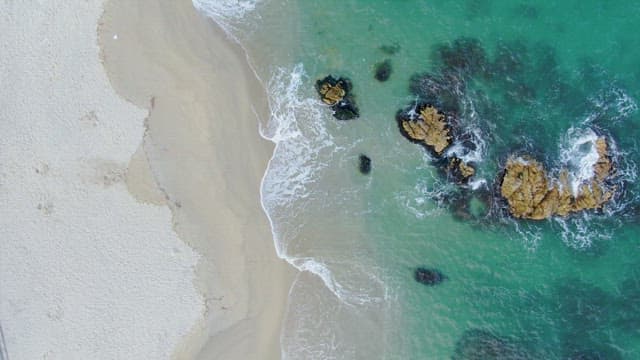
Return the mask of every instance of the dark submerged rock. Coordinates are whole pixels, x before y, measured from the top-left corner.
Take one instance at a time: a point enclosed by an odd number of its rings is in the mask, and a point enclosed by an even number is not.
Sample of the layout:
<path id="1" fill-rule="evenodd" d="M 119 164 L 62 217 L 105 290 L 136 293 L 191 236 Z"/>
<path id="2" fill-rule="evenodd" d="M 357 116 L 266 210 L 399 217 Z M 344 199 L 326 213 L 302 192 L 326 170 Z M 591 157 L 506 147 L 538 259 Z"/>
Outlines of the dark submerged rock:
<path id="1" fill-rule="evenodd" d="M 450 44 L 441 45 L 436 49 L 435 53 L 445 69 L 454 70 L 460 73 L 464 76 L 472 76 L 484 72 L 488 64 L 485 51 L 479 40 L 472 38 L 466 38 L 462 37 L 455 40 Z"/>
<path id="2" fill-rule="evenodd" d="M 375 77 L 377 81 L 383 82 L 387 81 L 391 75 L 392 69 L 391 63 L 389 59 L 387 59 L 375 65 Z"/>
<path id="3" fill-rule="evenodd" d="M 579 351 L 573 353 L 569 355 L 568 359 L 573 360 L 621 360 L 622 356 L 616 349 L 609 348 L 605 350 L 601 349 L 597 350 L 592 349 Z"/>
<path id="4" fill-rule="evenodd" d="M 474 330 L 467 330 L 458 341 L 456 345 L 452 360 L 529 360 L 534 359 L 525 350 L 518 347 L 515 343 L 504 338 L 499 337 L 486 330 L 472 329 Z"/>
<path id="5" fill-rule="evenodd" d="M 351 81 L 346 78 L 340 78 L 336 79 L 330 75 L 323 79 L 316 81 L 316 88 L 322 100 L 325 104 L 330 105 L 333 111 L 333 116 L 339 120 L 349 120 L 359 117 L 359 111 L 355 103 L 355 99 L 351 93 L 352 87 Z"/>
<path id="6" fill-rule="evenodd" d="M 521 78 L 523 77 L 526 67 L 526 63 L 530 61 L 528 57 L 528 49 L 522 42 L 499 42 L 496 47 L 496 49 L 493 62 L 491 64 L 490 71 L 491 79 L 499 82 L 508 84 L 516 79 L 518 83 L 522 82 Z"/>
<path id="7" fill-rule="evenodd" d="M 475 170 L 472 164 L 466 163 L 458 157 L 454 156 L 449 159 L 446 169 L 447 169 L 447 177 L 457 184 L 464 184 L 468 183 L 469 179 L 475 174 Z"/>
<path id="8" fill-rule="evenodd" d="M 438 285 L 439 284 L 446 280 L 446 276 L 436 269 L 420 267 L 415 270 L 414 276 L 416 281 L 422 284 L 430 286 Z"/>
<path id="9" fill-rule="evenodd" d="M 379 50 L 388 55 L 394 55 L 400 51 L 400 45 L 396 43 L 392 45 L 381 45 L 379 48 Z"/>
<path id="10" fill-rule="evenodd" d="M 461 78 L 454 73 L 432 74 L 434 73 L 414 74 L 410 80 L 410 91 L 419 98 L 421 102 L 431 104 L 444 112 L 455 114 L 459 113 L 461 109 L 460 96 L 459 91 L 463 90 L 465 86 Z"/>
<path id="11" fill-rule="evenodd" d="M 371 170 L 371 159 L 367 156 L 363 154 L 362 153 L 359 157 L 359 171 L 363 174 L 369 174 Z"/>
<path id="12" fill-rule="evenodd" d="M 359 111 L 355 104 L 354 104 L 352 99 L 350 100 L 342 101 L 333 107 L 334 112 L 333 116 L 339 120 L 351 120 L 359 117 Z"/>

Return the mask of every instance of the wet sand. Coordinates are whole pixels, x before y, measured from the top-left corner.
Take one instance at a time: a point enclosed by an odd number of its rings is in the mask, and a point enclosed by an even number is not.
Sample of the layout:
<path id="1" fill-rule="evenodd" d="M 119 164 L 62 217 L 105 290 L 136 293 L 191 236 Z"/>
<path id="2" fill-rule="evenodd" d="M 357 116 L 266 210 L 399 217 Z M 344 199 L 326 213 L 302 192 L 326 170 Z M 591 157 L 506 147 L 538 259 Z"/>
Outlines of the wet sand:
<path id="1" fill-rule="evenodd" d="M 280 359 L 280 330 L 288 292 L 293 276 L 293 269 L 276 256 L 270 228 L 259 199 L 260 181 L 273 150 L 273 145 L 258 135 L 258 117 L 269 116 L 265 91 L 249 67 L 241 50 L 211 21 L 195 11 L 190 1 L 112 0 L 107 2 L 99 30 L 99 38 L 104 64 L 114 89 L 124 98 L 149 112 L 145 125 L 144 141 L 135 162 L 130 163 L 130 171 L 143 174 L 139 177 L 156 184 L 172 211 L 174 228 L 178 235 L 201 256 L 196 271 L 196 285 L 206 300 L 205 316 L 175 352 L 176 358 L 229 359 Z M 128 188 L 140 201 L 155 202 L 158 197 L 133 185 Z"/>

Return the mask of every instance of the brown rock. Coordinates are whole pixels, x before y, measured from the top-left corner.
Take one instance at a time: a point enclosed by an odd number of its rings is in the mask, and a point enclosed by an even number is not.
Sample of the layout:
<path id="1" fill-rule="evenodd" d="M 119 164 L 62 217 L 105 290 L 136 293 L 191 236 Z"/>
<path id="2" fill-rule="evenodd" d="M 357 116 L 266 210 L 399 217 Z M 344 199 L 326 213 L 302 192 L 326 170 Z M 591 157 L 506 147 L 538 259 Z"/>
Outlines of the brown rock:
<path id="1" fill-rule="evenodd" d="M 594 175 L 591 180 L 580 185 L 576 195 L 572 194 L 567 169 L 562 169 L 558 179 L 550 179 L 542 165 L 533 159 L 523 158 L 511 158 L 507 161 L 501 186 L 501 194 L 507 201 L 510 213 L 515 217 L 537 220 L 545 219 L 554 215 L 565 216 L 571 213 L 589 209 L 599 209 L 612 198 L 615 188 L 609 188 L 604 181 L 611 175 L 613 168 L 612 162 L 608 154 L 606 139 L 601 138 L 596 141 L 597 150 L 600 156 L 594 167 Z"/>
<path id="2" fill-rule="evenodd" d="M 445 149 L 451 144 L 452 138 L 449 127 L 447 123 L 445 115 L 432 106 L 427 105 L 419 109 L 419 116 L 415 119 L 401 119 L 401 126 L 405 136 L 414 141 L 422 143 L 435 152 L 438 156 L 442 154 Z"/>
<path id="3" fill-rule="evenodd" d="M 558 195 L 557 190 L 547 198 L 547 195 L 551 189 L 543 166 L 538 162 L 532 159 L 510 158 L 507 162 L 501 188 L 501 195 L 506 198 L 512 215 L 517 218 L 542 219 L 549 216 L 555 212 L 554 200 L 557 204 Z"/>
<path id="4" fill-rule="evenodd" d="M 323 102 L 329 105 L 335 105 L 343 99 L 346 94 L 345 90 L 342 86 L 342 82 L 337 82 L 334 86 L 328 82 L 324 82 L 320 87 L 318 91 L 320 94 Z"/>
<path id="5" fill-rule="evenodd" d="M 316 80 L 316 89 L 322 100 L 325 104 L 330 105 L 333 111 L 333 116 L 339 120 L 351 120 L 359 117 L 359 111 L 354 98 L 353 93 L 351 95 L 352 85 L 349 79 L 341 77 L 337 79 L 330 75 L 322 79 Z"/>

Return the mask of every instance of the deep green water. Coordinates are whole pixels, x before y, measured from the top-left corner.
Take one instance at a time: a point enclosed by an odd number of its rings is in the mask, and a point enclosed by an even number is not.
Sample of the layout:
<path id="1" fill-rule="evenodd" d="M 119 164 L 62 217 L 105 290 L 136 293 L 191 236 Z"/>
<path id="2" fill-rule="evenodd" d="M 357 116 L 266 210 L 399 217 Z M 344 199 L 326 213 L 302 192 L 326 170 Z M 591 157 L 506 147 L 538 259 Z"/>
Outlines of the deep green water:
<path id="1" fill-rule="evenodd" d="M 265 134 L 279 143 L 263 188 L 264 200 L 273 222 L 279 253 L 300 268 L 321 274 L 337 296 L 324 288 L 318 277 L 303 275 L 293 287 L 282 343 L 288 359 L 640 359 L 640 264 L 639 188 L 634 169 L 639 162 L 640 116 L 636 108 L 640 93 L 640 1 L 469 1 L 370 0 L 264 1 L 249 22 L 235 29 L 271 93 L 273 116 L 265 126 Z M 411 104 L 417 96 L 410 91 L 411 77 L 417 74 L 441 74 L 450 62 L 474 63 L 477 68 L 465 72 L 465 90 L 457 92 L 461 122 L 479 136 L 478 179 L 484 179 L 489 193 L 508 154 L 527 152 L 554 169 L 562 166 L 563 150 L 572 143 L 571 130 L 593 129 L 612 138 L 616 146 L 619 195 L 605 210 L 540 222 L 516 221 L 495 212 L 476 211 L 468 218 L 459 217 L 448 200 L 460 190 L 440 178 L 424 149 L 402 138 L 395 122 L 396 111 Z M 318 100 L 312 85 L 327 74 L 350 77 L 362 116 L 356 120 L 338 123 Z M 449 278 L 439 286 L 427 287 L 414 281 L 413 270 L 418 266 L 435 267 Z M 378 82 L 373 78 L 374 64 L 389 58 L 394 68 L 389 82 Z M 357 172 L 357 158 L 362 152 L 372 158 L 373 170 L 368 176 Z M 385 53 L 380 46 L 396 47 L 396 54 Z"/>

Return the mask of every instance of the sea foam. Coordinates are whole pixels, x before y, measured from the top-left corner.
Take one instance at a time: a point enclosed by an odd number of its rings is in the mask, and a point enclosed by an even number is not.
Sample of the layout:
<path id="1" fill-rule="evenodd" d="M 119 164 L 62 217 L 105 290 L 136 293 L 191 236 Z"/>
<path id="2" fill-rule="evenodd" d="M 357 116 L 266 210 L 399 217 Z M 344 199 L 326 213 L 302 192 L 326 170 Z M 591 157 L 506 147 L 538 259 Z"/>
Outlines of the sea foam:
<path id="1" fill-rule="evenodd" d="M 338 260 L 333 262 L 318 257 L 297 255 L 289 246 L 293 241 L 302 241 L 299 237 L 308 203 L 317 199 L 312 186 L 317 181 L 335 153 L 340 150 L 326 126 L 329 119 L 327 108 L 309 90 L 307 85 L 310 81 L 302 65 L 298 64 L 290 68 L 276 68 L 267 86 L 269 101 L 271 115 L 267 124 L 259 129 L 263 137 L 275 143 L 275 148 L 262 181 L 261 190 L 262 204 L 271 226 L 277 254 L 299 270 L 311 272 L 321 278 L 326 287 L 342 301 L 348 304 L 363 304 L 380 300 L 370 296 L 368 291 L 353 291 L 356 287 L 346 278 L 337 279 L 330 269 L 334 266 L 341 266 Z M 381 282 L 377 279 L 371 278 L 370 283 L 380 286 Z M 371 277 L 370 273 L 361 271 Z"/>
<path id="2" fill-rule="evenodd" d="M 233 37 L 233 29 L 241 20 L 254 11 L 261 0 L 192 0 L 193 5 L 199 12 L 211 18 L 224 29 L 227 34 Z"/>
<path id="3" fill-rule="evenodd" d="M 599 155 L 597 151 L 596 142 L 599 137 L 593 129 L 589 128 L 583 129 L 571 127 L 565 136 L 565 140 L 561 143 L 560 162 L 568 168 L 569 172 L 569 182 L 573 195 L 577 196 L 581 185 L 587 182 L 594 177 L 594 166 L 599 159 Z"/>

